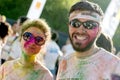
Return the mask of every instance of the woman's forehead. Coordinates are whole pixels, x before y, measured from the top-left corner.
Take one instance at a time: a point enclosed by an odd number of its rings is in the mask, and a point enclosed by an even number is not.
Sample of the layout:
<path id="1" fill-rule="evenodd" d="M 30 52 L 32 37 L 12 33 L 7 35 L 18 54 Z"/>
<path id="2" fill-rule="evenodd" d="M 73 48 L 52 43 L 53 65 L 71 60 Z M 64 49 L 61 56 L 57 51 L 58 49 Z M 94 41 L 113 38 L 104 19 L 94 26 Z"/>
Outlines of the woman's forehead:
<path id="1" fill-rule="evenodd" d="M 43 34 L 44 36 L 44 32 L 40 29 L 36 27 L 31 27 L 26 30 L 24 31 L 26 32 L 30 32 L 36 34 Z"/>

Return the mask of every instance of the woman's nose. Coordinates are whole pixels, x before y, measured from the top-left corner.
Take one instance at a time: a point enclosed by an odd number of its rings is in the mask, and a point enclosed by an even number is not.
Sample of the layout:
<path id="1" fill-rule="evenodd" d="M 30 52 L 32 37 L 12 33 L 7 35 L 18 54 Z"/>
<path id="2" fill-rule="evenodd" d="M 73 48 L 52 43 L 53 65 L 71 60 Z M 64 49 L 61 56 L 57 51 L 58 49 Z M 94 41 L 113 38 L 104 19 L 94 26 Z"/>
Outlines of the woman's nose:
<path id="1" fill-rule="evenodd" d="M 35 38 L 33 36 L 29 41 L 29 43 L 35 43 Z"/>

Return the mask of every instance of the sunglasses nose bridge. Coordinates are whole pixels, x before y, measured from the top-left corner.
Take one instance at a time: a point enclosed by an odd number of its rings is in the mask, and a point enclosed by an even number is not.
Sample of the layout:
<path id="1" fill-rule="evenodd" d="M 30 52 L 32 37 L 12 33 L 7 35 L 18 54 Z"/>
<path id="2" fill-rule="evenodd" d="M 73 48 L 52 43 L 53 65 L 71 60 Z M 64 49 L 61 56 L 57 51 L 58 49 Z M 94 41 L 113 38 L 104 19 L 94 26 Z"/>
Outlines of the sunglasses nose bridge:
<path id="1" fill-rule="evenodd" d="M 86 32 L 86 28 L 84 27 L 84 23 L 82 21 L 81 24 L 77 29 L 78 32 L 81 33 Z"/>
<path id="2" fill-rule="evenodd" d="M 84 25 L 85 24 L 81 22 L 78 28 L 80 29 L 78 30 L 84 30 L 85 29 Z"/>
<path id="3" fill-rule="evenodd" d="M 34 43 L 35 43 L 35 38 L 33 37 L 31 37 L 29 41 L 29 42 Z"/>

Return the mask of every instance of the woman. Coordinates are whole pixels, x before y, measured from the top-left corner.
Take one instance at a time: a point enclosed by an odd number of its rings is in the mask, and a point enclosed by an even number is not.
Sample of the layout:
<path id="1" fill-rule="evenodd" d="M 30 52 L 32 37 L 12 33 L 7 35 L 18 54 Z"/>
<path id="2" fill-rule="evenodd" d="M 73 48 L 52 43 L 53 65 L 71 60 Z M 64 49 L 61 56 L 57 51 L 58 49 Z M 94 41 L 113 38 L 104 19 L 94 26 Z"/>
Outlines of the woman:
<path id="1" fill-rule="evenodd" d="M 20 27 L 22 28 L 21 31 L 20 41 L 21 43 L 22 55 L 19 59 L 5 62 L 0 68 L 0 80 L 52 80 L 53 78 L 53 77 L 49 70 L 44 66 L 43 65 L 40 61 L 40 60 L 37 59 L 37 55 L 42 52 L 42 50 L 44 47 L 45 43 L 49 40 L 51 36 L 50 31 L 50 29 L 46 22 L 42 19 L 37 19 L 39 20 L 28 20 Z"/>

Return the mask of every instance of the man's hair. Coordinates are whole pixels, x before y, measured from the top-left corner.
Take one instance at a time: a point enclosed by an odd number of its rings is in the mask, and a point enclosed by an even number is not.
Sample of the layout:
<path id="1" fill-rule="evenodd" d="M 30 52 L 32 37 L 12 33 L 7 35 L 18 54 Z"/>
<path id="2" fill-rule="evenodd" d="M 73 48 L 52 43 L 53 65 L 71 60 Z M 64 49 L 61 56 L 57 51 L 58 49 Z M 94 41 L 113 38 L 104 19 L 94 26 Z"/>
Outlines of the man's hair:
<path id="1" fill-rule="evenodd" d="M 0 38 L 3 39 L 7 36 L 11 34 L 12 34 L 12 30 L 10 24 L 6 22 L 0 22 Z"/>
<path id="2" fill-rule="evenodd" d="M 82 1 L 78 2 L 72 6 L 69 12 L 69 14 L 73 12 L 78 10 L 79 11 L 88 11 L 97 13 L 101 16 L 103 16 L 103 12 L 99 5 L 98 4 L 87 1 Z"/>

